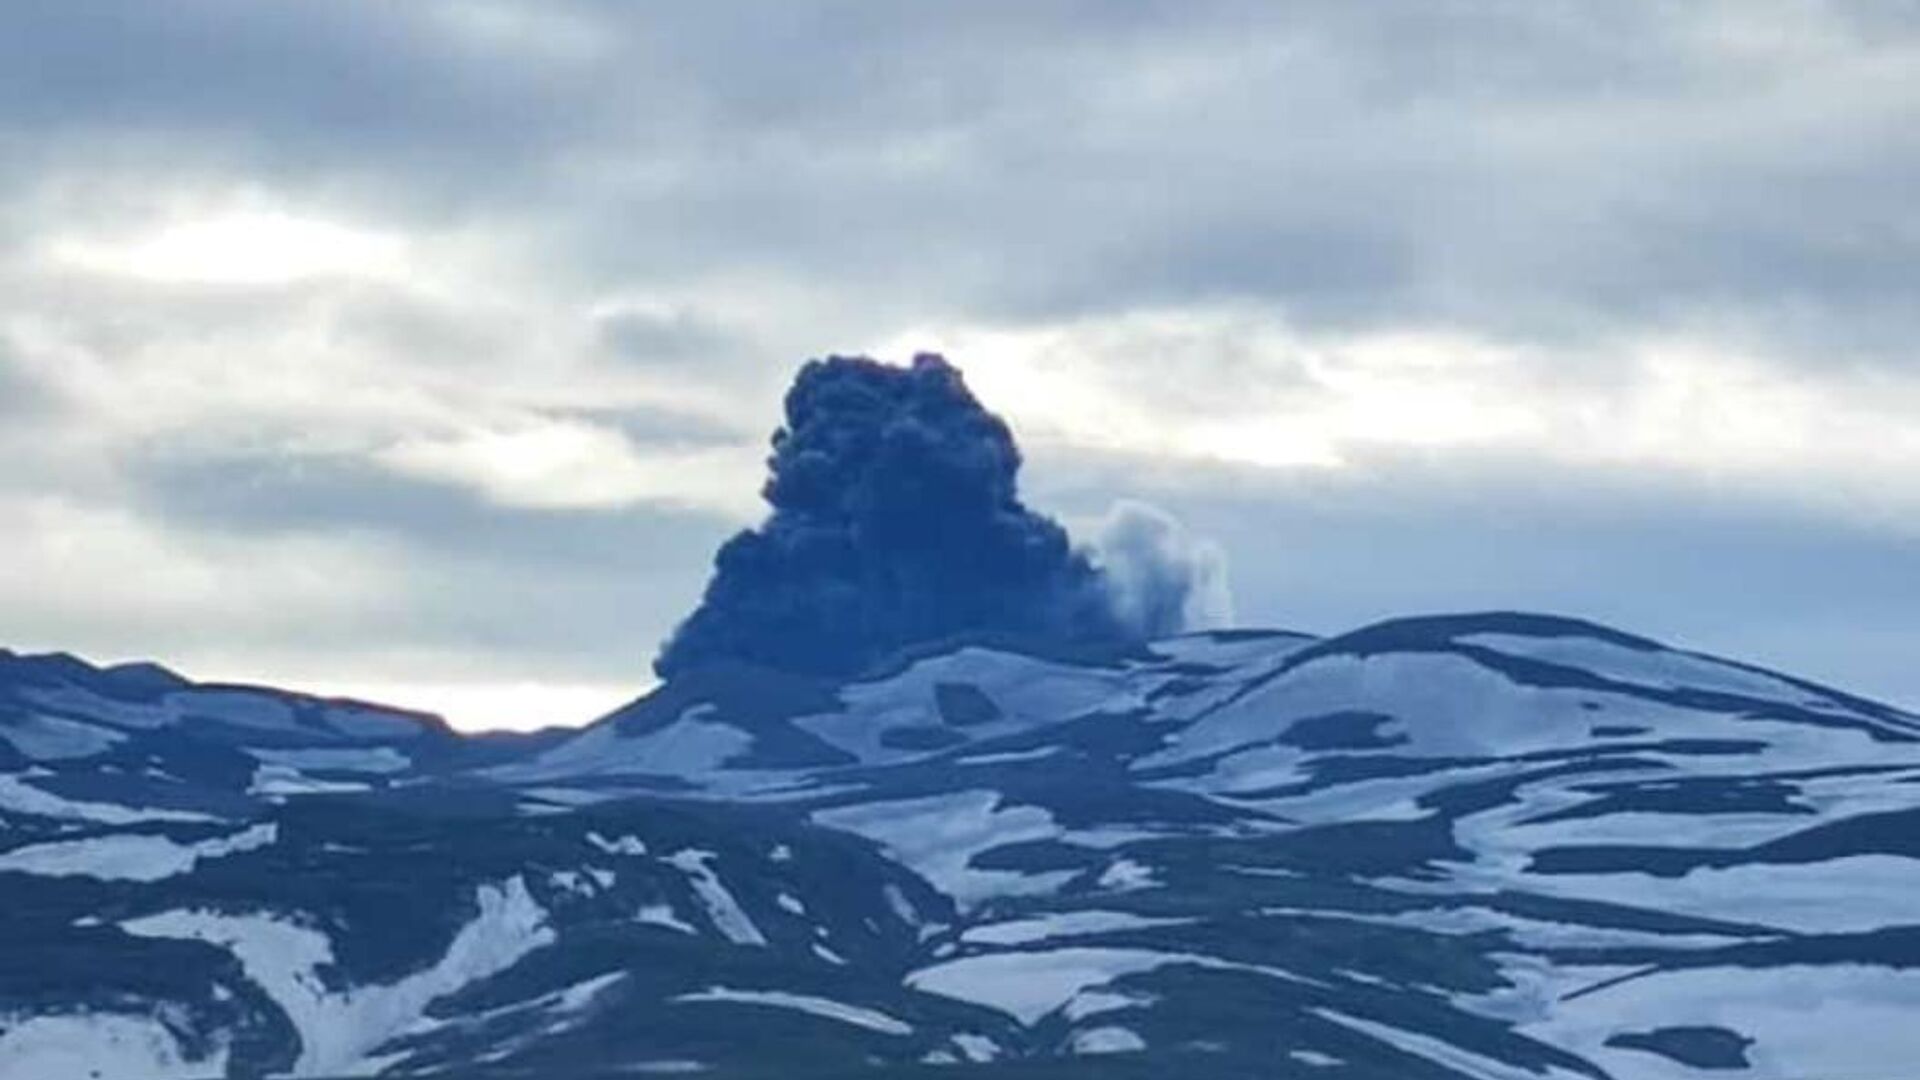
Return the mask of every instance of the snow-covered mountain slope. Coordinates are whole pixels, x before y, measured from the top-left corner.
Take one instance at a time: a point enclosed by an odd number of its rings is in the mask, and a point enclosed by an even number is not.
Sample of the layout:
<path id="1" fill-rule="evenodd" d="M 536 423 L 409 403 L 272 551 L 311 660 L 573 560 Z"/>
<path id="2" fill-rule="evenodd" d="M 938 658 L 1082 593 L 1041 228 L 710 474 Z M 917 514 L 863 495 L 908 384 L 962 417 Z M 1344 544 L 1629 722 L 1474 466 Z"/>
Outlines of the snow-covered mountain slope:
<path id="1" fill-rule="evenodd" d="M 410 1074 L 498 1075 L 1359 1077 L 1881 1077 L 1920 1061 L 1920 1028 L 1900 1022 L 1920 1005 L 1920 717 L 1819 686 L 1564 619 L 1483 615 L 1393 621 L 1329 639 L 1253 631 L 1175 638 L 1134 654 L 1042 657 L 993 642 L 953 643 L 842 686 L 740 668 L 685 677 L 577 734 L 473 744 L 413 715 L 247 690 L 196 687 L 154 668 L 96 670 L 64 658 L 3 658 L 0 734 L 14 750 L 0 776 L 0 1077 Z"/>
<path id="2" fill-rule="evenodd" d="M 242 815 L 289 796 L 327 792 L 372 791 L 529 752 L 550 743 L 557 735 L 461 737 L 432 715 L 342 699 L 326 699 L 254 686 L 194 684 L 159 666 L 139 663 L 99 668 L 67 655 L 22 656 L 0 649 L 0 818 L 15 832 L 88 821 L 111 825 L 138 820 L 194 820 Z"/>

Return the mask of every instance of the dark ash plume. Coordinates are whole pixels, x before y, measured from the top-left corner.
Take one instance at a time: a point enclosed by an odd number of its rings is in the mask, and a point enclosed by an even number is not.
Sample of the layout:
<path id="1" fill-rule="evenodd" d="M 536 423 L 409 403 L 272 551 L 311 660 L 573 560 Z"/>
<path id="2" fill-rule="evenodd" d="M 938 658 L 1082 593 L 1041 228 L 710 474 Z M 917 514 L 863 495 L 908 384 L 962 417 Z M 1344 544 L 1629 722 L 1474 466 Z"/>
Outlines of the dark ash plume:
<path id="1" fill-rule="evenodd" d="M 939 356 L 923 353 L 904 369 L 861 358 L 834 357 L 805 364 L 785 400 L 785 426 L 775 434 L 763 496 L 773 509 L 765 523 L 724 543 L 701 604 L 668 641 L 653 666 L 663 679 L 720 663 L 741 662 L 821 675 L 850 676 L 906 646 L 970 632 L 1007 633 L 1055 642 L 1128 641 L 1141 635 L 1117 609 L 1108 583 L 1057 523 L 1023 506 L 1016 490 L 1021 457 L 1004 422 L 974 399 L 957 370 Z"/>

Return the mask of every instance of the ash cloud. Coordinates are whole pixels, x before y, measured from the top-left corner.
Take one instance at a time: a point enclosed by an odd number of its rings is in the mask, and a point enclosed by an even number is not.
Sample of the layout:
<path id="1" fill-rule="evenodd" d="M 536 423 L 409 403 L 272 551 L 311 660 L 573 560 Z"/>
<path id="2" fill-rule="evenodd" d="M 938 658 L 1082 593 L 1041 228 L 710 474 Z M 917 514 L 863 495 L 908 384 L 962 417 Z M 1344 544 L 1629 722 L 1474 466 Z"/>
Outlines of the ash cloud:
<path id="1" fill-rule="evenodd" d="M 1002 632 L 1047 642 L 1124 642 L 1183 628 L 1209 562 L 1166 516 L 1137 507 L 1115 513 L 1105 555 L 1077 550 L 1060 524 L 1022 504 L 1016 485 L 1022 458 L 1007 425 L 973 398 L 957 369 L 937 355 L 923 354 L 901 368 L 863 358 L 835 357 L 806 363 L 785 399 L 785 425 L 775 434 L 763 496 L 773 510 L 761 527 L 740 532 L 721 547 L 702 602 L 666 644 L 653 666 L 662 678 L 733 661 L 839 677 L 856 673 L 906 646 L 970 632 Z"/>

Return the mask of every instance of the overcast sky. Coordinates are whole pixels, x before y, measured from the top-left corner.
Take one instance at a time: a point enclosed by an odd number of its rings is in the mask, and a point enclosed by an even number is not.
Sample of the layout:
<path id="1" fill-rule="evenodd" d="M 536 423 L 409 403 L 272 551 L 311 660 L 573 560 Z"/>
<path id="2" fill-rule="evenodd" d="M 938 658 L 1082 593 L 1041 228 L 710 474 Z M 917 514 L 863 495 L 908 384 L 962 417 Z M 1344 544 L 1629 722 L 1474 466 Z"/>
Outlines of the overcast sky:
<path id="1" fill-rule="evenodd" d="M 1029 500 L 1085 534 L 1117 497 L 1164 506 L 1225 551 L 1240 622 L 1334 632 L 1389 615 L 1500 607 L 1560 611 L 1920 705 L 1920 4 L 1779 2 L 982 3 L 196 2 L 16 4 L 0 44 L 0 645 L 166 661 L 191 675 L 350 692 L 440 709 L 464 725 L 579 723 L 646 686 L 654 647 L 697 597 L 714 544 L 754 516 L 761 457 L 786 379 L 811 355 L 945 350 L 1023 440 Z"/>

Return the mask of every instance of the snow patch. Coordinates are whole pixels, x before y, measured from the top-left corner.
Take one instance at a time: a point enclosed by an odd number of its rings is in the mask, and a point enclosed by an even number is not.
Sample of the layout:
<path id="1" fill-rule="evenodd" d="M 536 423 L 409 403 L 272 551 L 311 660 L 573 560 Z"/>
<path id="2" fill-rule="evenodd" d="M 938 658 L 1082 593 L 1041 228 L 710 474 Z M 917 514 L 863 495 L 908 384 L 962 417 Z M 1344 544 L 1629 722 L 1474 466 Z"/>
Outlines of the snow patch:
<path id="1" fill-rule="evenodd" d="M 697 928 L 678 917 L 671 905 L 664 903 L 642 905 L 635 914 L 636 920 L 642 923 L 664 927 L 683 933 L 697 936 L 699 932 Z"/>
<path id="2" fill-rule="evenodd" d="M 712 852 L 690 849 L 676 853 L 666 861 L 685 872 L 714 925 L 729 940 L 742 945 L 765 946 L 768 942 L 731 893 L 727 890 L 709 864 L 717 855 Z"/>
<path id="3" fill-rule="evenodd" d="M 0 1020 L 0 1076 L 25 1080 L 55 1080 L 68 1077 L 95 1080 L 194 1080 L 226 1074 L 227 1050 L 223 1047 L 204 1059 L 188 1060 L 174 1035 L 155 1018 L 105 1013 L 35 1016 L 22 1020 Z"/>
<path id="4" fill-rule="evenodd" d="M 1454 638 L 1456 644 L 1480 647 L 1536 661 L 1592 672 L 1611 680 L 1659 690 L 1707 690 L 1809 706 L 1823 705 L 1837 709 L 1837 703 L 1812 700 L 1807 690 L 1779 678 L 1712 659 L 1679 651 L 1641 649 L 1590 637 L 1545 637 L 1498 633 L 1476 633 Z"/>
<path id="5" fill-rule="evenodd" d="M 959 1033 L 952 1036 L 951 1040 L 966 1061 L 974 1063 L 983 1063 L 995 1060 L 1000 1054 L 1000 1047 L 989 1037 L 972 1033 Z"/>
<path id="6" fill-rule="evenodd" d="M 1127 1028 L 1118 1026 L 1104 1026 L 1075 1033 L 1071 1041 L 1071 1052 L 1080 1055 L 1139 1052 L 1146 1049 L 1146 1043 L 1138 1034 Z"/>
<path id="7" fill-rule="evenodd" d="M 961 958 L 913 972 L 904 980 L 911 989 L 999 1010 L 1028 1026 L 1067 1004 L 1081 992 L 1106 985 L 1123 976 L 1152 970 L 1168 964 L 1190 962 L 1192 957 L 1135 949 L 1097 948 L 1069 948 L 1045 951 L 998 953 Z"/>
<path id="8" fill-rule="evenodd" d="M 794 1010 L 857 1026 L 885 1034 L 900 1036 L 912 1034 L 914 1029 L 909 1025 L 883 1012 L 815 996 L 779 991 L 712 988 L 704 991 L 679 995 L 671 1000 L 684 1003 L 715 1002 L 761 1005 Z"/>
<path id="9" fill-rule="evenodd" d="M 104 752 L 125 739 L 124 733 L 95 725 L 49 716 L 32 714 L 7 722 L 0 730 L 0 738 L 4 738 L 29 759 L 44 761 L 83 758 Z"/>
<path id="10" fill-rule="evenodd" d="M 728 761 L 752 751 L 753 736 L 727 723 L 706 719 L 715 709 L 705 704 L 694 706 L 663 728 L 641 735 L 626 737 L 612 723 L 595 726 L 524 765 L 509 766 L 498 771 L 502 777 L 529 779 L 631 773 L 702 777 L 722 770 Z"/>
<path id="11" fill-rule="evenodd" d="M 1007 844 L 1057 838 L 1062 833 L 1050 814 L 1037 806 L 1005 806 L 998 791 L 975 789 L 914 799 L 877 802 L 815 811 L 812 818 L 822 825 L 862 835 L 881 844 L 895 858 L 966 908 L 993 897 L 1051 893 L 1072 877 L 1067 871 L 1026 874 L 1010 871 L 973 869 L 969 864 L 974 854 Z"/>
<path id="12" fill-rule="evenodd" d="M 123 825 L 148 822 L 214 822 L 222 819 L 204 813 L 143 807 L 131 807 L 118 804 L 73 800 L 53 794 L 12 775 L 0 775 L 0 811 L 4 811 L 54 819 L 87 821 L 109 825 Z"/>
<path id="13" fill-rule="evenodd" d="M 277 825 L 266 822 L 226 836 L 184 844 L 162 835 L 112 834 L 76 840 L 32 844 L 0 854 L 0 870 L 52 877 L 82 876 L 105 880 L 152 882 L 192 872 L 200 862 L 267 847 L 277 841 Z"/>
<path id="14" fill-rule="evenodd" d="M 596 831 L 587 833 L 586 841 L 603 852 L 609 854 L 636 856 L 644 856 L 648 854 L 648 850 L 644 842 L 637 837 L 628 835 L 609 841 Z"/>
<path id="15" fill-rule="evenodd" d="M 371 748 L 322 748 L 288 749 L 249 748 L 247 752 L 262 762 L 285 766 L 294 770 L 320 769 L 382 774 L 404 772 L 413 766 L 410 758 L 389 747 Z"/>
<path id="16" fill-rule="evenodd" d="M 299 729 L 294 711 L 287 701 L 264 692 L 245 690 L 216 690 L 196 689 L 167 695 L 166 702 L 185 718 L 206 718 L 237 726 L 276 731 Z"/>
<path id="17" fill-rule="evenodd" d="M 1024 762 L 1043 759 L 1064 752 L 1064 746 L 1042 746 L 1024 750 L 986 753 L 961 757 L 956 760 L 956 764 L 970 766 Z"/>
<path id="18" fill-rule="evenodd" d="M 1756 923 L 1785 930 L 1808 933 L 1864 932 L 1892 926 L 1912 925 L 1916 920 L 1916 895 L 1920 895 L 1920 860 L 1878 854 L 1849 856 L 1809 863 L 1759 864 L 1696 868 L 1679 877 L 1667 878 L 1644 873 L 1528 875 L 1526 887 L 1543 893 L 1715 919 Z"/>
<path id="19" fill-rule="evenodd" d="M 1327 1008 L 1312 1008 L 1312 1012 L 1331 1022 L 1363 1034 L 1374 1040 L 1462 1075 L 1489 1080 L 1574 1080 L 1585 1075 L 1574 1073 L 1556 1064 L 1547 1064 L 1538 1069 L 1512 1065 L 1465 1050 L 1435 1038 L 1375 1021 L 1347 1015 Z"/>
<path id="20" fill-rule="evenodd" d="M 291 766 L 278 764 L 263 764 L 255 770 L 248 789 L 248 794 L 264 796 L 279 796 L 368 792 L 371 786 L 364 782 L 324 780 L 306 776 Z"/>
<path id="21" fill-rule="evenodd" d="M 1150 888 L 1159 883 L 1152 869 L 1131 859 L 1120 858 L 1105 868 L 1096 883 L 1099 888 L 1114 892 L 1127 892 Z"/>
<path id="22" fill-rule="evenodd" d="M 930 752 L 892 747 L 881 742 L 882 733 L 890 728 L 935 726 L 943 724 L 935 701 L 939 684 L 970 684 L 998 706 L 999 717 L 968 727 L 964 733 L 977 742 L 1068 721 L 1098 710 L 1129 711 L 1145 702 L 1126 671 L 1054 663 L 970 645 L 944 655 L 919 660 L 890 677 L 847 685 L 838 692 L 846 707 L 843 711 L 795 719 L 795 725 L 870 764 L 897 762 L 925 756 Z"/>
<path id="23" fill-rule="evenodd" d="M 1789 965 L 1768 968 L 1716 967 L 1663 972 L 1617 981 L 1597 991 L 1558 1002 L 1545 1016 L 1520 1028 L 1523 1033 L 1584 1055 L 1616 1076 L 1693 1076 L 1678 1069 L 1657 1072 L 1661 1059 L 1629 1049 L 1606 1047 L 1605 1040 L 1619 1032 L 1675 1026 L 1718 1026 L 1754 1040 L 1745 1049 L 1753 1077 L 1878 1077 L 1905 1072 L 1894 1063 L 1920 1061 L 1920 1029 L 1911 1020 L 1920 1010 L 1920 972 L 1855 964 Z"/>
<path id="24" fill-rule="evenodd" d="M 474 894 L 478 912 L 456 935 L 441 959 L 432 966 L 392 983 L 329 990 L 320 973 L 334 963 L 332 944 L 325 934 L 269 914 L 232 915 L 199 909 L 177 909 L 122 922 L 121 929 L 137 936 L 202 941 L 231 952 L 254 983 L 278 1005 L 299 1034 L 302 1051 L 293 1071 L 303 1074 L 369 1076 L 392 1062 L 372 1055 L 384 1043 L 418 1023 L 431 1002 L 475 981 L 505 971 L 527 954 L 555 940 L 544 909 L 530 896 L 523 878 L 517 876 L 500 885 L 481 885 Z"/>
<path id="25" fill-rule="evenodd" d="M 1061 1010 L 1063 1016 L 1070 1022 L 1076 1023 L 1085 1018 L 1103 1013 L 1150 1006 L 1156 999 L 1152 995 L 1121 993 L 1107 990 L 1089 989 L 1076 994 Z"/>
<path id="26" fill-rule="evenodd" d="M 1082 936 L 1191 923 L 1192 919 L 1143 917 L 1126 912 L 1101 910 L 1081 910 L 1043 914 L 1031 918 L 974 926 L 963 932 L 962 940 L 969 943 L 1002 946 L 1019 945 L 1056 938 Z"/>

